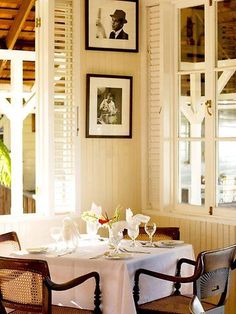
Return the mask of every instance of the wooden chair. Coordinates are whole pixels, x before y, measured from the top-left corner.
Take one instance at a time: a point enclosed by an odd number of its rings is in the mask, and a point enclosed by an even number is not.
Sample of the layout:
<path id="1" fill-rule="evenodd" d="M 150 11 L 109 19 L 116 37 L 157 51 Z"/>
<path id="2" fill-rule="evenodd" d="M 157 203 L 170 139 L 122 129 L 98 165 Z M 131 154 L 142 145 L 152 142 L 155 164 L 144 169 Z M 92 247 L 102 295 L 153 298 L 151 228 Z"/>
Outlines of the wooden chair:
<path id="1" fill-rule="evenodd" d="M 3 255 L 5 256 L 10 254 L 11 253 L 18 250 L 21 250 L 21 247 L 19 239 L 16 232 L 15 231 L 11 231 L 3 234 L 0 234 L 0 256 Z"/>
<path id="2" fill-rule="evenodd" d="M 202 314 L 206 313 L 203 308 L 201 303 L 196 295 L 191 299 L 189 306 L 189 309 L 191 314 Z"/>
<path id="3" fill-rule="evenodd" d="M 6 309 L 15 309 L 10 313 L 18 314 L 29 313 L 52 314 L 71 314 L 94 313 L 98 314 L 101 313 L 100 306 L 100 297 L 101 293 L 99 285 L 100 283 L 100 277 L 98 273 L 94 271 L 61 284 L 58 284 L 51 281 L 47 262 L 42 260 L 13 258 L 5 257 L 0 257 L 0 314 L 6 314 Z M 79 285 L 92 278 L 95 279 L 94 304 L 94 310 L 89 310 L 60 306 L 52 305 L 52 291 L 62 291 L 70 289 Z"/>
<path id="4" fill-rule="evenodd" d="M 224 306 L 227 299 L 231 272 L 236 254 L 236 244 L 225 248 L 201 252 L 198 256 L 196 261 L 191 260 L 184 258 L 180 259 L 177 263 L 177 268 L 176 275 L 172 276 L 145 269 L 138 269 L 135 274 L 134 297 L 137 310 L 137 313 L 169 313 L 180 313 L 182 314 L 189 313 L 189 305 L 191 301 L 191 296 L 181 295 L 180 291 L 181 283 L 193 283 L 193 295 L 198 297 L 206 313 L 219 314 L 224 312 Z M 169 281 L 173 283 L 173 293 L 169 296 L 140 305 L 138 304 L 139 298 L 139 282 L 141 274 Z M 188 277 L 181 277 L 181 266 L 186 263 L 194 266 L 194 272 L 192 276 Z M 212 300 L 214 297 L 214 303 Z"/>
<path id="5" fill-rule="evenodd" d="M 179 240 L 180 238 L 180 232 L 178 227 L 157 227 L 155 234 L 153 236 L 153 241 L 168 240 Z M 136 239 L 136 240 L 147 241 L 149 240 L 149 238 L 145 231 L 144 227 L 140 225 L 139 230 L 139 235 Z M 126 228 L 124 231 L 124 237 L 125 239 L 129 239 Z"/>

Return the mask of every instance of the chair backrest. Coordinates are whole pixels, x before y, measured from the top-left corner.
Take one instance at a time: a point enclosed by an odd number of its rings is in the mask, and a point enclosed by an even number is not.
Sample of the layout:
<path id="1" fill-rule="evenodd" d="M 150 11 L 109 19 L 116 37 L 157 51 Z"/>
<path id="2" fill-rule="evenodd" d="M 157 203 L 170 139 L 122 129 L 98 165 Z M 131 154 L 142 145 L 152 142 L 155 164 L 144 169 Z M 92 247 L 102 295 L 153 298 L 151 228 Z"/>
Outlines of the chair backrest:
<path id="1" fill-rule="evenodd" d="M 51 297 L 51 290 L 63 291 L 61 290 L 71 289 L 71 281 L 67 284 L 63 283 L 61 289 L 59 285 L 55 284 L 50 281 L 50 275 L 48 265 L 46 261 L 33 259 L 24 259 L 4 257 L 0 257 L 0 313 L 5 314 L 7 313 L 5 308 L 16 309 L 24 312 L 32 312 L 44 314 L 51 314 L 52 312 L 51 306 L 52 302 Z M 97 272 L 92 272 L 77 278 L 76 281 L 76 286 L 93 277 L 94 277 L 96 285 L 95 284 L 94 299 L 95 309 L 99 307 L 100 303 L 99 296 L 99 276 Z"/>
<path id="2" fill-rule="evenodd" d="M 179 240 L 180 238 L 180 232 L 178 227 L 157 227 L 155 234 L 153 236 L 153 241 L 168 240 Z M 143 240 L 144 241 L 149 240 L 149 238 L 145 231 L 144 227 L 140 225 L 139 230 L 139 236 L 135 239 L 139 240 Z M 125 230 L 124 234 L 124 238 L 129 238 L 127 234 L 127 230 Z"/>
<path id="3" fill-rule="evenodd" d="M 3 234 L 0 234 L 0 256 L 6 256 L 13 252 L 21 249 L 21 247 L 19 239 L 16 232 L 15 231 L 11 231 Z"/>
<path id="4" fill-rule="evenodd" d="M 14 258 L 0 257 L 0 300 L 5 307 L 12 309 L 17 309 L 30 312 L 33 311 L 45 314 L 45 313 L 49 313 L 50 295 L 48 290 L 44 283 L 44 279 L 50 276 L 48 266 L 46 261 Z M 3 307 L 0 311 L 2 313 L 6 313 Z"/>
<path id="5" fill-rule="evenodd" d="M 225 248 L 213 250 L 205 251 L 200 253 L 197 258 L 195 272 L 201 274 L 199 278 L 194 282 L 194 293 L 200 300 L 214 298 L 214 300 L 219 307 L 225 304 L 228 295 L 230 280 L 230 276 L 236 254 L 236 244 Z"/>

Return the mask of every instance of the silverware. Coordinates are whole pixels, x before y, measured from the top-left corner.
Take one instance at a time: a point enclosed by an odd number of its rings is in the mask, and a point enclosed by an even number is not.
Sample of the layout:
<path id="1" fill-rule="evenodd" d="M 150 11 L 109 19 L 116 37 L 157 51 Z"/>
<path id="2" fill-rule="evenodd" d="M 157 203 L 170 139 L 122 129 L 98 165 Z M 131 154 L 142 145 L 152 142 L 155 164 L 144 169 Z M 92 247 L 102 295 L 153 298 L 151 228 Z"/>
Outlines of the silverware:
<path id="1" fill-rule="evenodd" d="M 88 258 L 90 259 L 96 259 L 101 257 L 104 256 L 104 253 L 91 257 Z"/>
<path id="2" fill-rule="evenodd" d="M 147 251 L 138 251 L 134 250 L 136 251 L 132 250 L 129 250 L 125 248 L 120 248 L 120 252 L 121 251 L 129 253 L 145 254 L 151 254 L 151 252 Z"/>
<path id="3" fill-rule="evenodd" d="M 76 250 L 71 250 L 73 251 L 69 251 L 58 254 L 57 257 L 59 257 L 71 254 Z"/>

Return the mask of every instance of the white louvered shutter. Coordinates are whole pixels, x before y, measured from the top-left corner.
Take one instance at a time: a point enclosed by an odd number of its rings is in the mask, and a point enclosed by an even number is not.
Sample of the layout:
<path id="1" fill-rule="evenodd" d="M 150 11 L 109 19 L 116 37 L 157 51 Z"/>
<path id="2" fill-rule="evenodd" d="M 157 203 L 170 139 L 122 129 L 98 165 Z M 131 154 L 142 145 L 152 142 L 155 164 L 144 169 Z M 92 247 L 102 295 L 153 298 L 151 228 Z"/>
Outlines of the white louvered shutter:
<path id="1" fill-rule="evenodd" d="M 147 7 L 148 38 L 148 112 L 149 110 L 148 119 L 148 194 L 149 204 L 151 208 L 160 208 L 160 178 L 161 152 L 161 119 L 160 110 L 161 112 L 160 95 L 160 9 L 159 5 Z"/>
<path id="2" fill-rule="evenodd" d="M 55 212 L 64 212 L 74 210 L 75 206 L 75 149 L 76 127 L 76 110 L 73 97 L 73 59 L 73 38 L 72 34 L 73 28 L 73 0 L 55 0 L 54 15 L 54 100 L 54 133 L 55 153 L 54 166 L 55 198 L 54 202 L 55 208 Z"/>

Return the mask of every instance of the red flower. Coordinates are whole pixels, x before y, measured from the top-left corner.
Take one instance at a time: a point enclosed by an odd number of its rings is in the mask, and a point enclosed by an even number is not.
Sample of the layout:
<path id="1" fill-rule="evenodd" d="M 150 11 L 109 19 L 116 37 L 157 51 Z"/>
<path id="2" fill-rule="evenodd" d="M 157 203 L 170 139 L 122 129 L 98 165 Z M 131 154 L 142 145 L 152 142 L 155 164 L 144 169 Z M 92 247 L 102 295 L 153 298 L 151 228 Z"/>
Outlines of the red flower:
<path id="1" fill-rule="evenodd" d="M 109 219 L 98 219 L 98 222 L 102 225 L 109 222 L 111 220 Z"/>

